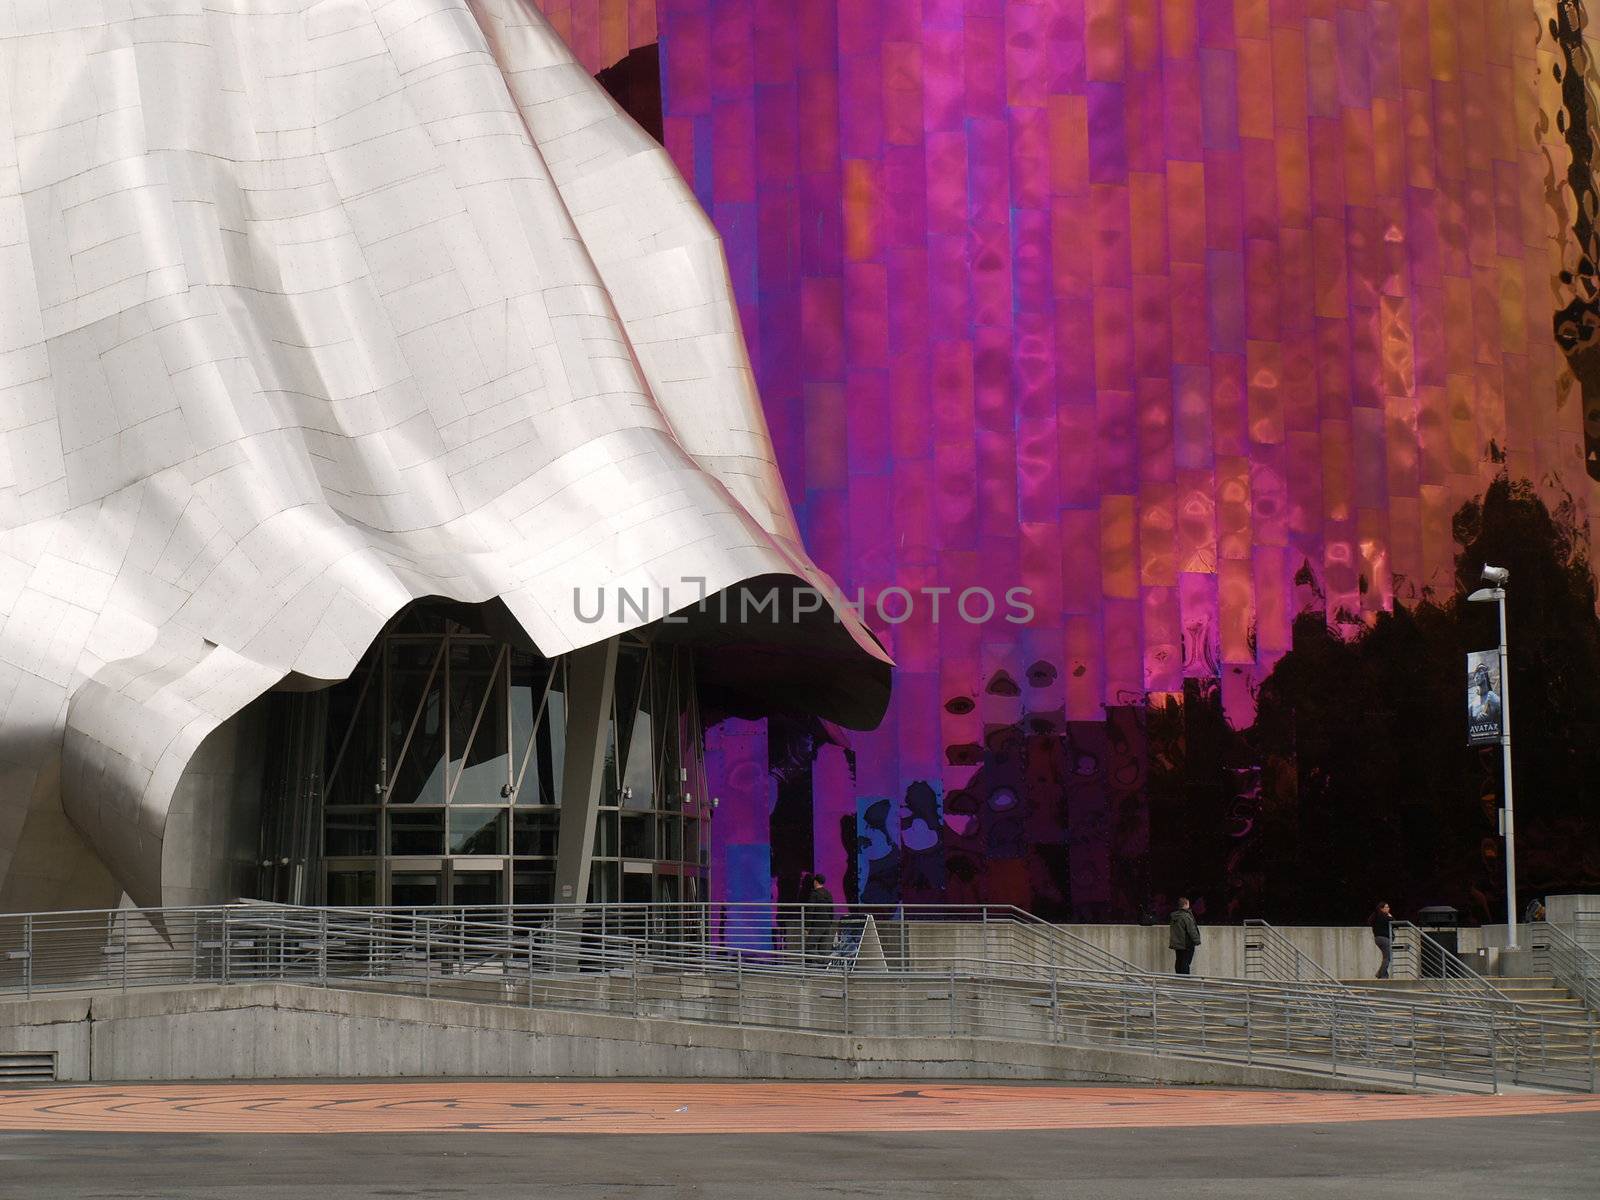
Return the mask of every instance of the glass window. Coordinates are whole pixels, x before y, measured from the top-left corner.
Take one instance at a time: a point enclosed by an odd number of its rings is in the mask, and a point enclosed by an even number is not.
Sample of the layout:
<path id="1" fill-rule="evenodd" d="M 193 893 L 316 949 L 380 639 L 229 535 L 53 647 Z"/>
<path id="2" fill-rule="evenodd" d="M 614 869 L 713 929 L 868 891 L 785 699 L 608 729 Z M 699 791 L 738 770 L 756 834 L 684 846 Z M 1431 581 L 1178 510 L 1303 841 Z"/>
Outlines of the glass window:
<path id="1" fill-rule="evenodd" d="M 618 718 L 618 747 L 622 755 L 621 770 L 622 808 L 654 808 L 656 766 L 651 758 L 654 753 L 654 741 L 650 715 L 656 705 L 650 652 L 638 651 L 637 658 L 625 653 L 616 665 L 616 714 Z"/>
<path id="2" fill-rule="evenodd" d="M 553 903 L 554 894 L 554 871 L 526 871 L 518 870 L 514 876 L 513 902 L 518 905 L 541 905 Z"/>
<path id="3" fill-rule="evenodd" d="M 325 816 L 324 857 L 369 857 L 378 855 L 378 824 L 379 810 L 373 809 L 352 811 L 348 810 L 328 809 Z"/>
<path id="4" fill-rule="evenodd" d="M 503 671 L 498 645 L 452 639 L 450 647 L 449 693 L 450 697 L 450 750 L 451 774 L 455 781 L 451 802 L 457 804 L 503 803 L 510 778 Z"/>
<path id="5" fill-rule="evenodd" d="M 508 699 L 511 749 L 515 769 L 521 773 L 516 799 L 520 803 L 537 804 L 547 802 L 542 799 L 539 757 L 534 748 L 533 741 L 553 663 L 520 650 L 513 649 L 510 654 Z"/>
<path id="6" fill-rule="evenodd" d="M 682 826 L 682 818 L 675 814 L 659 816 L 659 837 L 658 841 L 659 857 L 667 861 L 681 861 L 683 849 Z"/>
<path id="7" fill-rule="evenodd" d="M 613 805 L 620 804 L 620 775 L 617 748 L 617 723 L 614 713 L 607 723 L 606 744 L 604 756 L 601 797 L 601 802 Z"/>
<path id="8" fill-rule="evenodd" d="M 618 814 L 615 810 L 599 809 L 597 816 L 594 854 L 601 857 L 614 857 L 619 853 Z"/>
<path id="9" fill-rule="evenodd" d="M 518 811 L 513 816 L 513 853 L 518 856 L 553 857 L 557 854 L 560 815 L 558 810 L 540 810 L 536 811 Z"/>
<path id="10" fill-rule="evenodd" d="M 654 858 L 656 853 L 655 818 L 653 814 L 623 813 L 621 825 L 621 856 L 625 858 L 647 859 Z"/>
<path id="11" fill-rule="evenodd" d="M 614 861 L 597 861 L 592 864 L 590 876 L 588 903 L 602 903 L 615 902 L 619 897 L 619 864 Z"/>
<path id="12" fill-rule="evenodd" d="M 421 641 L 390 639 L 388 645 L 390 691 L 388 717 L 389 739 L 397 757 L 389 799 L 391 804 L 441 803 L 445 800 L 444 725 L 444 672 L 440 661 L 445 643 L 440 639 Z"/>
<path id="13" fill-rule="evenodd" d="M 442 810 L 400 811 L 388 813 L 389 833 L 389 853 L 396 856 L 415 855 L 437 856 L 444 853 L 445 814 Z"/>
<path id="14" fill-rule="evenodd" d="M 658 763 L 656 774 L 657 789 L 663 799 L 680 795 L 685 788 L 680 779 L 679 736 L 680 703 L 684 694 L 680 678 L 685 656 L 675 651 L 664 649 L 658 651 L 657 668 L 655 672 L 657 704 L 654 710 L 658 716 L 654 733 Z"/>
<path id="15" fill-rule="evenodd" d="M 459 905 L 494 905 L 503 903 L 503 873 L 499 871 L 453 871 L 452 876 L 452 903 Z"/>
<path id="16" fill-rule="evenodd" d="M 331 906 L 370 906 L 376 903 L 376 872 L 372 870 L 330 870 L 327 876 L 326 903 Z"/>
<path id="17" fill-rule="evenodd" d="M 622 803 L 625 808 L 649 809 L 655 806 L 654 768 L 653 719 L 649 711 L 641 709 L 633 722 L 623 776 L 624 796 Z"/>
<path id="18" fill-rule="evenodd" d="M 399 613 L 349 678 L 324 692 L 326 725 L 305 727 L 323 754 L 320 815 L 308 806 L 295 818 L 322 822 L 323 891 L 332 903 L 438 904 L 469 897 L 537 903 L 554 901 L 553 861 L 557 855 L 566 732 L 565 663 L 496 642 L 448 614 L 461 609 L 420 601 Z M 691 873 L 674 886 L 683 895 L 699 894 L 709 835 L 676 798 L 690 790 L 704 804 L 690 653 L 668 647 L 643 647 L 628 639 L 619 649 L 616 685 L 604 756 L 591 895 L 610 902 L 623 898 L 622 857 L 647 879 L 689 863 Z M 519 867 L 514 876 L 462 861 L 466 871 L 455 877 L 446 855 L 481 856 Z M 292 743 L 280 732 L 272 753 L 291 763 Z M 411 859 L 390 876 L 388 857 Z M 629 896 L 642 895 L 643 882 L 628 883 Z M 658 898 L 671 890 L 656 882 Z M 308 803 L 318 790 L 303 788 Z"/>
<path id="19" fill-rule="evenodd" d="M 548 805 L 559 805 L 563 781 L 566 728 L 565 694 L 552 685 L 536 737 L 537 751 L 539 802 Z M 523 800 L 531 800 L 531 796 L 524 796 Z"/>
<path id="20" fill-rule="evenodd" d="M 441 898 L 441 874 L 437 872 L 397 872 L 392 875 L 391 888 L 391 904 L 400 907 L 418 907 L 439 905 Z"/>
<path id="21" fill-rule="evenodd" d="M 505 810 L 481 808 L 452 808 L 449 819 L 450 853 L 460 855 L 503 855 L 505 851 Z"/>
<path id="22" fill-rule="evenodd" d="M 374 653 L 369 656 L 345 684 L 329 689 L 324 766 L 326 777 L 324 795 L 327 805 L 377 803 L 386 782 L 383 761 L 383 685 L 380 655 Z"/>
<path id="23" fill-rule="evenodd" d="M 622 879 L 622 901 L 630 903 L 643 903 L 653 900 L 653 877 L 650 873 L 624 872 Z"/>

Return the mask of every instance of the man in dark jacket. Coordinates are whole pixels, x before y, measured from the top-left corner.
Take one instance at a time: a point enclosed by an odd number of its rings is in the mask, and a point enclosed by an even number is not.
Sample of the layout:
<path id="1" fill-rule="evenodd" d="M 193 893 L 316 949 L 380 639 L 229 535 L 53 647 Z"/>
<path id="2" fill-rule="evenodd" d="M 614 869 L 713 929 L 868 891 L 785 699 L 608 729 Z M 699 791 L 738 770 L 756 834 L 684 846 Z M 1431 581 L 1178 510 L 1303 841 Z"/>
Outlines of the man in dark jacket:
<path id="1" fill-rule="evenodd" d="M 1201 938 L 1197 923 L 1192 913 L 1189 899 L 1181 897 L 1178 902 L 1178 908 L 1171 913 L 1169 920 L 1170 935 L 1169 944 L 1175 955 L 1175 973 L 1182 975 L 1191 975 L 1191 966 L 1195 951 L 1201 942 Z"/>
<path id="2" fill-rule="evenodd" d="M 825 957 L 833 944 L 835 919 L 834 898 L 825 885 L 825 876 L 818 874 L 813 877 L 805 920 L 807 928 L 808 955 Z"/>

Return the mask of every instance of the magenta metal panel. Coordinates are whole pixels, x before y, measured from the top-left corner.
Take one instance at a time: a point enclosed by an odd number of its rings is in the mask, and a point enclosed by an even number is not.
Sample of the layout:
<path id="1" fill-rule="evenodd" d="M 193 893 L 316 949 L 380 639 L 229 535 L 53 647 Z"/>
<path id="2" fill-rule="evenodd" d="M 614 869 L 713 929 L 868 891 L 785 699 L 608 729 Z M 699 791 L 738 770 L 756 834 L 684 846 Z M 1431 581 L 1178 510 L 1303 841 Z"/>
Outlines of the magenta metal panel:
<path id="1" fill-rule="evenodd" d="M 853 738 L 856 796 L 828 793 L 837 817 L 926 781 L 942 796 L 973 786 L 955 748 L 996 735 L 949 709 L 982 697 L 1002 671 L 1023 690 L 1020 711 L 1071 724 L 1216 676 L 1231 721 L 1251 720 L 1253 686 L 1288 648 L 1293 616 L 1310 606 L 1351 631 L 1385 607 L 1452 584 L 1450 514 L 1504 466 L 1516 477 L 1563 480 L 1586 503 L 1582 406 L 1552 400 L 1572 388 L 1543 289 L 1559 267 L 1543 184 L 1546 154 L 1564 171 L 1569 149 L 1551 119 L 1557 47 L 1535 0 L 1203 0 L 659 0 L 667 141 L 724 235 L 780 462 L 811 551 L 849 592 L 865 589 L 869 617 L 900 663 L 898 695 L 882 730 Z M 890 587 L 1029 587 L 1037 616 L 1029 626 L 932 618 L 926 603 L 903 625 L 879 620 L 871 600 Z M 1049 682 L 1028 683 L 1033 664 L 1049 666 Z"/>

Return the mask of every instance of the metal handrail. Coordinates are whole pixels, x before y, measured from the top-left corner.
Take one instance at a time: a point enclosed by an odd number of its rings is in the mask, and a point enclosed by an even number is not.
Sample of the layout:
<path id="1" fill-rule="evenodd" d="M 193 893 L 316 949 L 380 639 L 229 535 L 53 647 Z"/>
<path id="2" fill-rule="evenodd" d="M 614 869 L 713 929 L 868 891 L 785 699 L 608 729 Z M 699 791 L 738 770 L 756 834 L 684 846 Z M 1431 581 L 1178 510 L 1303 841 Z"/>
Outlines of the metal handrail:
<path id="1" fill-rule="evenodd" d="M 1535 1021 L 1559 1020 L 1533 1006 L 1516 1001 L 1475 971 L 1459 956 L 1409 921 L 1394 921 L 1396 932 L 1410 935 L 1415 939 L 1416 961 L 1412 964 L 1418 978 L 1426 978 L 1421 974 L 1424 957 L 1431 959 L 1441 973 L 1436 978 L 1445 985 L 1447 994 L 1456 1002 L 1499 1017 L 1496 1052 L 1513 1061 L 1539 1057 L 1545 1050 L 1546 1033 L 1542 1025 L 1529 1023 L 1521 1018 L 1531 1018 Z M 1595 1064 L 1589 1063 L 1592 1076 Z M 1403 944 L 1396 938 L 1397 949 Z"/>
<path id="2" fill-rule="evenodd" d="M 1591 954 L 1600 955 L 1600 912 L 1592 911 L 1575 912 L 1571 930 L 1571 937 L 1578 945 Z"/>
<path id="3" fill-rule="evenodd" d="M 441 906 L 419 909 L 402 906 L 375 906 L 363 911 L 397 913 L 424 912 L 470 914 L 475 920 L 500 919 L 519 926 L 580 919 L 605 930 L 635 930 L 699 928 L 715 940 L 757 948 L 780 948 L 792 942 L 805 943 L 822 911 L 816 904 L 760 901 L 699 902 L 691 901 L 659 901 L 568 904 Z M 873 916 L 881 935 L 892 940 L 892 927 L 906 923 L 925 925 L 935 923 L 980 925 L 1039 940 L 1054 952 L 1049 961 L 1141 975 L 1144 970 L 1077 935 L 1010 904 L 926 904 L 898 903 L 890 905 L 863 904 L 846 907 L 844 916 Z M 842 918 L 836 907 L 821 919 L 835 923 Z M 280 905 L 250 902 L 252 906 L 272 908 Z"/>
<path id="4" fill-rule="evenodd" d="M 1462 1006 L 1456 995 L 1412 1003 L 1361 994 L 1339 995 L 1322 984 L 1208 980 L 1012 960 L 985 939 L 955 938 L 956 953 L 923 953 L 911 964 L 842 962 L 806 943 L 748 946 L 713 937 L 696 914 L 679 909 L 672 921 L 586 919 L 574 908 L 519 913 L 505 909 L 360 909 L 235 905 L 201 908 L 0 917 L 0 951 L 26 945 L 27 958 L 0 958 L 0 990 L 33 994 L 67 988 L 280 982 L 368 990 L 400 990 L 488 1003 L 828 1032 L 993 1037 L 1102 1046 L 1251 1063 L 1274 1063 L 1325 1073 L 1491 1088 L 1510 1081 L 1568 1087 L 1595 1087 L 1595 1023 L 1559 1021 L 1499 1006 Z"/>
<path id="5" fill-rule="evenodd" d="M 1417 943 L 1414 948 L 1399 937 L 1395 937 L 1395 948 L 1407 956 L 1415 948 L 1415 958 L 1409 963 L 1415 979 L 1436 979 L 1443 984 L 1458 985 L 1450 989 L 1453 995 L 1472 999 L 1477 1002 L 1518 1008 L 1522 1007 L 1475 971 L 1457 954 L 1410 921 L 1397 919 L 1392 922 L 1395 933 L 1411 935 Z M 1424 961 L 1429 959 L 1437 964 L 1441 973 L 1438 977 L 1422 975 Z"/>
<path id="6" fill-rule="evenodd" d="M 1353 994 L 1353 990 L 1300 950 L 1288 937 L 1264 920 L 1248 919 L 1242 922 L 1247 931 L 1245 942 L 1245 975 L 1251 979 L 1281 979 L 1314 984 L 1343 995 Z M 1277 974 L 1262 974 L 1269 971 Z"/>
<path id="7" fill-rule="evenodd" d="M 1539 921 L 1531 926 L 1530 935 L 1533 941 L 1536 961 L 1542 959 L 1552 978 L 1570 991 L 1591 1012 L 1600 1013 L 1600 955 L 1591 952 L 1557 924 Z M 1538 943 L 1541 938 L 1546 942 L 1542 949 Z"/>

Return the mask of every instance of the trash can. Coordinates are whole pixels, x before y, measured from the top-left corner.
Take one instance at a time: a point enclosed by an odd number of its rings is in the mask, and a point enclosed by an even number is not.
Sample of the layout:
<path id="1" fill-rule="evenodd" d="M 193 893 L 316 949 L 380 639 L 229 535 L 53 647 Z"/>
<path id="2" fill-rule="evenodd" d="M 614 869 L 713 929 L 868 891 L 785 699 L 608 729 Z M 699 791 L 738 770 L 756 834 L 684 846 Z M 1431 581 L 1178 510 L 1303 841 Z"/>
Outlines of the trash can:
<path id="1" fill-rule="evenodd" d="M 1459 916 L 1457 909 L 1447 905 L 1433 905 L 1419 909 L 1416 924 L 1427 936 L 1422 940 L 1418 976 L 1425 978 L 1445 978 L 1460 974 L 1458 954 L 1459 944 L 1458 936 Z"/>

